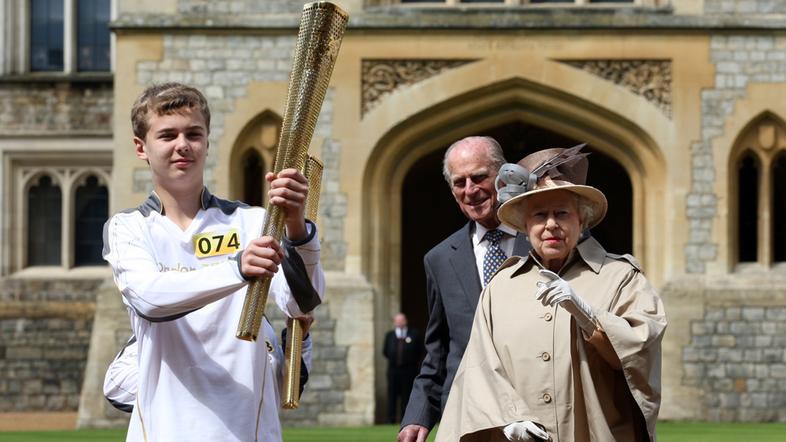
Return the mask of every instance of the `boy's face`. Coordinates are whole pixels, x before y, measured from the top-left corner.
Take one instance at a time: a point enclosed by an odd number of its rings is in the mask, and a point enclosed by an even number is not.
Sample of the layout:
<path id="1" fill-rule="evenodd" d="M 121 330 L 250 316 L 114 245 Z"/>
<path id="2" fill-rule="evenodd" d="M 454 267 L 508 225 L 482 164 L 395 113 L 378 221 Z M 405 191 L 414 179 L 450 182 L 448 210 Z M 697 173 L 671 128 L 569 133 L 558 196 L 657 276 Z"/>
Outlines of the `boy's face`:
<path id="1" fill-rule="evenodd" d="M 172 114 L 164 115 L 148 114 L 148 131 L 144 139 L 134 138 L 137 157 L 148 162 L 152 171 L 154 184 L 170 191 L 183 190 L 202 189 L 203 172 L 208 146 L 208 133 L 204 117 L 198 110 L 183 108 Z"/>

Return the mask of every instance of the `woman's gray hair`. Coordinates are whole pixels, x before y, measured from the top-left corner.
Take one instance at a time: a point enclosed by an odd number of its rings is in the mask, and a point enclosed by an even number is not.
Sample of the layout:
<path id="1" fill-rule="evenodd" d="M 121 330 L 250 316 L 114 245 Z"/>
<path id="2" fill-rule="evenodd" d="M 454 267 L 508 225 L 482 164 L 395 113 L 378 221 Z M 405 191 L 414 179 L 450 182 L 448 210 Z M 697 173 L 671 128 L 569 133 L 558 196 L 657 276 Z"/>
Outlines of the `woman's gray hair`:
<path id="1" fill-rule="evenodd" d="M 582 231 L 586 230 L 588 225 L 589 221 L 595 217 L 595 210 L 591 202 L 586 198 L 580 195 L 574 193 L 574 197 L 576 202 L 579 217 L 581 220 L 581 229 Z"/>
<path id="2" fill-rule="evenodd" d="M 487 147 L 488 153 L 489 166 L 495 175 L 506 161 L 504 157 L 503 151 L 500 145 L 494 138 L 486 136 L 469 136 L 461 139 L 453 143 L 446 151 L 443 158 L 443 175 L 448 184 L 452 185 L 450 170 L 449 170 L 447 162 L 448 157 L 454 148 L 467 143 L 481 143 Z"/>

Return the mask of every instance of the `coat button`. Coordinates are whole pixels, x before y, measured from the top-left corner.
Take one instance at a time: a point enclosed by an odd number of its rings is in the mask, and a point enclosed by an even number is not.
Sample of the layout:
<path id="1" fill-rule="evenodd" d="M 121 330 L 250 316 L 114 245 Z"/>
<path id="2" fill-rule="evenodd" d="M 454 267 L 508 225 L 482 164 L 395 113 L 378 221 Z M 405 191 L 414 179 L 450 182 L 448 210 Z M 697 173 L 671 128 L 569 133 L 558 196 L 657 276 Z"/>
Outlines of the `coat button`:
<path id="1" fill-rule="evenodd" d="M 541 356 L 544 362 L 545 361 L 549 361 L 550 359 L 551 358 L 549 353 L 547 352 L 543 352 Z"/>
<path id="2" fill-rule="evenodd" d="M 545 403 L 549 403 L 552 401 L 552 397 L 547 393 L 543 394 L 542 398 Z"/>
<path id="3" fill-rule="evenodd" d="M 547 320 L 547 322 L 552 320 L 553 316 L 550 312 L 547 312 L 543 317 L 546 322 Z"/>

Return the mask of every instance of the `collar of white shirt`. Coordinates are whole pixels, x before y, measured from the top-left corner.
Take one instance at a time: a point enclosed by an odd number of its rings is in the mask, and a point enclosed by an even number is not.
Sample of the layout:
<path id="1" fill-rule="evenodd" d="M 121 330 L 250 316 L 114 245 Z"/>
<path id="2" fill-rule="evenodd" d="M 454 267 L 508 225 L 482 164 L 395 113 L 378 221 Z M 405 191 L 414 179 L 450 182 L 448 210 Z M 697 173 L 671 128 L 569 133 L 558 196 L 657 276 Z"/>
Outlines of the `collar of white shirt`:
<path id="1" fill-rule="evenodd" d="M 475 231 L 473 234 L 473 246 L 478 246 L 483 240 L 486 233 L 490 230 L 478 223 L 475 223 Z M 515 237 L 517 234 L 516 230 L 511 227 L 504 224 L 500 224 L 496 229 L 497 229 L 513 237 Z"/>

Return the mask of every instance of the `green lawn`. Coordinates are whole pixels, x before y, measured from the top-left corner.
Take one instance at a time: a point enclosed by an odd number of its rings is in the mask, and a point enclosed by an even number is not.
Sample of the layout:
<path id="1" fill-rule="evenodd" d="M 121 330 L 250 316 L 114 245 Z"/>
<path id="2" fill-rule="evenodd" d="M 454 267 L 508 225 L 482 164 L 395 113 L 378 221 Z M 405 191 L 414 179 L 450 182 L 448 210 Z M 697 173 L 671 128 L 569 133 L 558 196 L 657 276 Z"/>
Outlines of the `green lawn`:
<path id="1" fill-rule="evenodd" d="M 735 442 L 744 441 L 767 442 L 786 442 L 786 424 L 749 424 L 727 423 L 673 423 L 665 422 L 658 424 L 659 442 Z M 305 428 L 287 429 L 284 433 L 284 441 L 291 442 L 394 442 L 398 426 L 374 426 L 357 428 Z M 28 432 L 0 432 L 0 441 L 18 442 L 115 442 L 124 440 L 125 430 L 83 430 L 77 431 Z"/>

